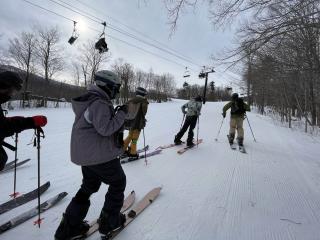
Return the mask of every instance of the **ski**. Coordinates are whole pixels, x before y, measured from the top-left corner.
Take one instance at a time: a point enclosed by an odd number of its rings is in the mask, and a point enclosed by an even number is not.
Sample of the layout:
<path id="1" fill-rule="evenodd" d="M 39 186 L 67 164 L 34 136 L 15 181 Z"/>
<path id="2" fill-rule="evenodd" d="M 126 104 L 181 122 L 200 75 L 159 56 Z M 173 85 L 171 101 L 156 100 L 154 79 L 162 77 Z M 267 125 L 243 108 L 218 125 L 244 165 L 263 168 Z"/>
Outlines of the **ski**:
<path id="1" fill-rule="evenodd" d="M 177 146 L 181 146 L 179 145 L 185 144 L 185 142 L 181 142 L 183 143 L 176 145 L 178 144 L 173 143 L 165 145 L 160 146 L 157 148 L 155 149 L 163 149 L 161 150 L 165 149 L 170 148 Z"/>
<path id="2" fill-rule="evenodd" d="M 161 187 L 158 187 L 153 189 L 145 195 L 143 199 L 138 202 L 126 215 L 126 222 L 125 222 L 123 227 L 119 229 L 112 232 L 108 235 L 101 236 L 101 240 L 110 240 L 114 238 L 116 236 L 127 226 L 144 210 L 157 198 L 160 193 L 161 189 Z"/>
<path id="3" fill-rule="evenodd" d="M 5 165 L 4 169 L 0 172 L 1 173 L 14 169 L 15 166 L 14 161 L 13 162 L 9 162 L 9 163 Z M 16 166 L 18 167 L 30 161 L 32 159 L 27 159 L 19 162 L 17 162 Z"/>
<path id="4" fill-rule="evenodd" d="M 177 151 L 178 154 L 182 154 L 186 152 L 186 151 L 195 147 L 199 144 L 201 144 L 203 141 L 203 139 L 200 139 L 196 142 L 194 142 L 195 145 L 191 147 L 188 147 L 188 146 L 181 149 Z"/>
<path id="5" fill-rule="evenodd" d="M 130 208 L 133 204 L 135 200 L 135 191 L 132 191 L 125 199 L 123 205 L 121 209 L 121 213 L 123 213 Z M 86 235 L 79 238 L 74 239 L 76 240 L 83 240 L 90 236 L 98 230 L 99 226 L 98 222 L 97 224 L 97 219 L 90 223 L 90 228 L 86 234 Z"/>
<path id="6" fill-rule="evenodd" d="M 236 150 L 237 148 L 236 144 L 234 143 L 230 143 L 230 139 L 228 134 L 227 136 L 230 147 L 232 150 Z"/>
<path id="7" fill-rule="evenodd" d="M 143 148 L 138 150 L 137 151 L 138 154 L 149 150 L 149 145 L 147 145 Z M 124 154 L 125 155 L 123 155 L 119 158 L 122 159 L 129 157 L 128 156 Z"/>
<path id="8" fill-rule="evenodd" d="M 21 214 L 7 222 L 1 225 L 0 226 L 0 234 L 19 225 L 20 224 L 25 222 L 38 214 L 38 206 L 37 206 Z M 66 196 L 67 194 L 66 192 L 62 192 L 44 202 L 40 205 L 40 212 L 42 213 L 44 212 L 56 204 Z"/>
<path id="9" fill-rule="evenodd" d="M 8 201 L 0 205 L 0 214 L 2 214 L 13 209 L 37 198 L 38 194 L 38 188 L 35 189 L 14 199 Z M 47 182 L 41 186 L 40 187 L 40 195 L 46 191 L 50 186 L 50 182 L 49 181 Z"/>
<path id="10" fill-rule="evenodd" d="M 131 158 L 129 157 L 121 159 L 121 164 L 123 164 L 134 161 L 148 157 L 149 157 L 160 154 L 162 150 L 163 149 L 160 149 L 156 150 L 149 152 L 146 154 L 139 155 L 139 157 L 137 158 Z"/>
<path id="11" fill-rule="evenodd" d="M 239 146 L 239 151 L 243 153 L 247 153 L 245 147 L 243 146 Z"/>
<path id="12" fill-rule="evenodd" d="M 229 143 L 230 147 L 232 150 L 236 150 L 237 148 L 236 144 L 234 143 Z"/>

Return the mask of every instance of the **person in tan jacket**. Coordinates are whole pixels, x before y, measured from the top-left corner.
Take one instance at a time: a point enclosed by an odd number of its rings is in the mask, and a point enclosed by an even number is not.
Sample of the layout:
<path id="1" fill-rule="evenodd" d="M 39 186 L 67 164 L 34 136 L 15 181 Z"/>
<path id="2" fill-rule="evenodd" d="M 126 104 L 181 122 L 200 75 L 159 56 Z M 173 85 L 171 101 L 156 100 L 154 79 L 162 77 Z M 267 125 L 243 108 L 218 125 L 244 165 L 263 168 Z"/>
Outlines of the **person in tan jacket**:
<path id="1" fill-rule="evenodd" d="M 145 127 L 146 123 L 146 119 L 145 117 L 147 113 L 148 109 L 148 105 L 149 103 L 146 97 L 147 93 L 146 89 L 142 88 L 143 87 L 138 87 L 135 92 L 136 96 L 131 99 L 127 102 L 128 108 L 128 116 L 132 115 L 131 119 L 125 120 L 125 129 L 129 130 L 129 133 L 126 139 L 124 139 L 124 149 L 125 153 L 131 160 L 138 159 L 139 156 L 137 152 L 137 144 L 140 134 L 141 130 Z"/>
<path id="2" fill-rule="evenodd" d="M 237 129 L 237 139 L 239 146 L 243 146 L 244 135 L 243 122 L 244 118 L 245 120 L 245 115 L 246 111 L 250 111 L 250 107 L 244 102 L 242 98 L 239 98 L 238 94 L 233 92 L 231 101 L 224 106 L 223 108 L 223 112 L 222 114 L 224 118 L 226 117 L 226 113 L 229 108 L 231 109 L 230 128 L 228 138 L 229 138 L 229 142 L 232 146 L 235 136 L 236 131 Z"/>

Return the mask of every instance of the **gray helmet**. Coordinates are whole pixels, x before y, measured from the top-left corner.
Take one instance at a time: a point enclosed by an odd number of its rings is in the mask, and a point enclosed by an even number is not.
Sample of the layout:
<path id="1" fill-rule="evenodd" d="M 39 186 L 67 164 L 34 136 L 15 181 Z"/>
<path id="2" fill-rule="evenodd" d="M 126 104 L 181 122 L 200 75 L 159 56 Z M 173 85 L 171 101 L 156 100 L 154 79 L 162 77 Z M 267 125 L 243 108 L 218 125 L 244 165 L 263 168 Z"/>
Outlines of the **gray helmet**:
<path id="1" fill-rule="evenodd" d="M 102 70 L 95 73 L 95 79 L 94 79 L 97 86 L 98 86 L 108 93 L 108 94 L 111 98 L 111 99 L 115 98 L 116 94 L 119 93 L 121 84 L 119 79 L 118 75 L 111 71 L 106 70 Z"/>
<path id="2" fill-rule="evenodd" d="M 110 86 L 121 85 L 118 75 L 111 71 L 106 70 L 102 70 L 95 73 L 95 79 L 96 85 L 101 86 L 105 86 L 109 85 Z"/>
<path id="3" fill-rule="evenodd" d="M 145 88 L 139 87 L 137 88 L 135 93 L 137 94 L 135 95 L 146 96 L 148 94 L 147 90 Z"/>
<path id="4" fill-rule="evenodd" d="M 0 89 L 13 89 L 18 91 L 21 90 L 23 82 L 19 75 L 17 73 L 9 71 L 5 71 L 0 73 Z"/>

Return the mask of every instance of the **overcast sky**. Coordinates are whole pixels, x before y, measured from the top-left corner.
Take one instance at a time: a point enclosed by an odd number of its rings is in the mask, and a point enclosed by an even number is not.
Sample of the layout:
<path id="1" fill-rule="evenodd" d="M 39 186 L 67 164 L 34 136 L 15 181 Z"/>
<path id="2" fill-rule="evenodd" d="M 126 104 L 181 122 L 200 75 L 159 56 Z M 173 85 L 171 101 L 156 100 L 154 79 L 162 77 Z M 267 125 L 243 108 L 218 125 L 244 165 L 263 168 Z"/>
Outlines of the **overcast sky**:
<path id="1" fill-rule="evenodd" d="M 184 82 L 203 84 L 204 80 L 199 80 L 198 75 L 200 69 L 199 65 L 214 66 L 210 56 L 232 46 L 235 37 L 233 31 L 228 29 L 223 32 L 214 30 L 209 21 L 206 5 L 200 5 L 193 11 L 184 12 L 180 17 L 177 30 L 170 38 L 170 28 L 167 17 L 167 11 L 162 0 L 61 0 L 67 3 L 105 21 L 115 27 L 125 30 L 138 37 L 161 47 L 159 43 L 151 41 L 147 36 L 160 42 L 184 56 L 197 65 L 195 65 L 144 44 L 107 27 L 106 32 L 108 46 L 112 55 L 112 60 L 122 58 L 137 68 L 147 71 L 151 68 L 158 74 L 167 72 L 172 73 L 175 77 L 178 87 Z M 6 49 L 8 44 L 8 39 L 14 37 L 22 31 L 29 31 L 36 22 L 44 26 L 58 26 L 61 31 L 66 60 L 70 62 L 75 57 L 74 53 L 80 45 L 90 39 L 99 39 L 99 33 L 91 30 L 91 28 L 103 31 L 102 25 L 60 6 L 52 1 L 61 2 L 57 0 L 27 0 L 76 21 L 80 35 L 79 39 L 71 46 L 67 42 L 72 32 L 73 26 L 72 22 L 29 4 L 22 0 L 1 0 L 0 17 L 0 33 L 2 37 L 0 44 L 1 48 Z M 228 72 L 224 73 L 222 68 L 216 68 L 217 72 L 210 75 L 210 80 L 216 81 L 216 86 L 221 85 L 227 86 L 236 78 L 241 77 Z M 137 49 L 114 38 L 124 41 L 171 60 L 171 62 Z M 183 78 L 185 65 L 192 69 L 190 79 Z M 124 25 L 141 32 L 144 36 L 125 27 Z M 67 75 L 61 75 L 57 78 L 67 78 Z"/>

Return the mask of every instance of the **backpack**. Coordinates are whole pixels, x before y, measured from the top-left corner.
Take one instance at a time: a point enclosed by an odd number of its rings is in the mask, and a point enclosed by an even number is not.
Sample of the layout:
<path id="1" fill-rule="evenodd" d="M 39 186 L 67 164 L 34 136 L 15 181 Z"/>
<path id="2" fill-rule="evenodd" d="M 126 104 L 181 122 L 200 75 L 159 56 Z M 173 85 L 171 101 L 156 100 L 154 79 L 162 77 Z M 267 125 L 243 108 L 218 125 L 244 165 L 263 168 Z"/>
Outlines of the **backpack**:
<path id="1" fill-rule="evenodd" d="M 141 110 L 141 103 L 134 103 L 129 101 L 127 104 L 128 108 L 128 112 L 125 118 L 124 129 L 126 130 L 130 130 L 135 125 L 138 114 Z"/>
<path id="2" fill-rule="evenodd" d="M 233 102 L 232 101 L 231 110 L 231 114 L 244 114 L 246 111 L 244 106 L 244 102 L 242 98 L 239 98 L 237 101 Z"/>

